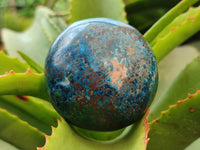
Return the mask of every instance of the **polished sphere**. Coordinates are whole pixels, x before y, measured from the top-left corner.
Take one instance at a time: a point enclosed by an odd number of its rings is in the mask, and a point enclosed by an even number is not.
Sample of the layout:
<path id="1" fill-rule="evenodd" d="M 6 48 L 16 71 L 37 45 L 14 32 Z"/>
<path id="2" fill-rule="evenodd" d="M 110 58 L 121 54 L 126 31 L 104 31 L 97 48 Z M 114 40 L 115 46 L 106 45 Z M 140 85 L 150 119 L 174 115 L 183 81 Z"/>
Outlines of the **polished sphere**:
<path id="1" fill-rule="evenodd" d="M 53 105 L 60 115 L 68 122 L 76 126 L 90 130 L 105 131 L 110 131 L 119 129 L 127 126 L 133 123 L 142 117 L 154 97 L 157 87 L 157 82 L 158 76 L 156 59 L 151 48 L 141 34 L 134 28 L 124 23 L 115 20 L 104 18 L 94 18 L 80 21 L 74 23 L 64 30 L 56 39 L 53 43 L 46 59 L 45 74 L 45 78 L 49 95 Z"/>

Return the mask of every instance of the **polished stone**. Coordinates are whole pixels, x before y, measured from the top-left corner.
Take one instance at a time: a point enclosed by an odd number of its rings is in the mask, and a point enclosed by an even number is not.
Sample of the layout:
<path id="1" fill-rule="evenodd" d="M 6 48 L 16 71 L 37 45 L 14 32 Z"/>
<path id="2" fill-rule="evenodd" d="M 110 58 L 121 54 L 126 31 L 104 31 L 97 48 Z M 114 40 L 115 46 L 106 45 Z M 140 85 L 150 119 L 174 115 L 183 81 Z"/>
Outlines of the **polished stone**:
<path id="1" fill-rule="evenodd" d="M 60 34 L 53 43 L 50 49 L 46 60 L 45 73 L 47 88 L 50 95 L 52 104 L 64 119 L 70 123 L 79 127 L 92 130 L 105 131 L 109 131 L 119 129 L 129 125 L 141 118 L 154 97 L 157 86 L 158 73 L 156 60 L 152 50 L 141 34 L 134 28 L 124 23 L 110 19 L 104 18 L 94 18 L 77 22 L 71 25 Z"/>

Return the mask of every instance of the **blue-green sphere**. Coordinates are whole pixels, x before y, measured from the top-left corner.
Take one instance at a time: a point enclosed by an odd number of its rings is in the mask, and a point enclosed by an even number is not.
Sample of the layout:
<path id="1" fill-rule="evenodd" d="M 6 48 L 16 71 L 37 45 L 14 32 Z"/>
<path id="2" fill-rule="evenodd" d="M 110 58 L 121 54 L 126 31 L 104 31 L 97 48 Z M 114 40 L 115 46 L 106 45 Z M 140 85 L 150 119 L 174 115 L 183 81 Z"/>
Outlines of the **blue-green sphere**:
<path id="1" fill-rule="evenodd" d="M 46 84 L 53 106 L 66 121 L 76 126 L 90 130 L 105 131 L 110 131 L 120 129 L 133 123 L 142 117 L 154 97 L 157 87 L 158 73 L 156 60 L 152 50 L 149 45 L 140 33 L 133 27 L 124 23 L 114 20 L 106 18 L 93 18 L 76 22 L 65 29 L 56 39 L 51 46 L 46 59 L 45 74 Z"/>

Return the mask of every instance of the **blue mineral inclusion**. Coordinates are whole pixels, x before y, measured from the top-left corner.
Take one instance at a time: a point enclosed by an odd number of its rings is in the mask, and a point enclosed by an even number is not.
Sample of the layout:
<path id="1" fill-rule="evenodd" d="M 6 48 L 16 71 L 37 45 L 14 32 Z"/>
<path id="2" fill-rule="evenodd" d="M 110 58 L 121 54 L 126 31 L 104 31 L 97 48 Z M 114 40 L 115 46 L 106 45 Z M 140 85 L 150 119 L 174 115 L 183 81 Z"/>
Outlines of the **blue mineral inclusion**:
<path id="1" fill-rule="evenodd" d="M 45 72 L 45 76 L 48 92 L 51 98 L 51 102 L 55 108 L 65 120 L 72 124 L 82 128 L 101 131 L 109 131 L 119 129 L 129 125 L 133 123 L 142 117 L 154 97 L 157 87 L 158 76 L 156 59 L 151 48 L 141 34 L 134 28 L 124 23 L 114 20 L 106 18 L 93 18 L 76 22 L 71 25 L 62 32 L 56 39 L 51 46 L 46 61 Z"/>

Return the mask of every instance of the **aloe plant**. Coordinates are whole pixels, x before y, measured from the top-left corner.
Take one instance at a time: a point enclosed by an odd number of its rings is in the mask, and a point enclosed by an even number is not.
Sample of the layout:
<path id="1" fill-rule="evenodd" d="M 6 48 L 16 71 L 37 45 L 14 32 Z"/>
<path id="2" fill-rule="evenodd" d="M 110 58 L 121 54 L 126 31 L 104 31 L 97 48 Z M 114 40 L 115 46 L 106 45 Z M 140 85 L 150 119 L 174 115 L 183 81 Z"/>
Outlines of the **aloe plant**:
<path id="1" fill-rule="evenodd" d="M 200 113 L 200 81 L 199 83 L 200 65 L 199 50 L 200 46 L 199 41 L 185 45 L 181 44 L 200 31 L 200 11 L 199 0 L 183 0 L 177 4 L 163 15 L 158 21 L 152 20 L 154 24 L 143 36 L 149 43 L 153 50 L 158 63 L 159 81 L 156 97 L 144 116 L 140 120 L 129 126 L 120 130 L 103 132 L 84 129 L 75 126 L 65 121 L 55 110 L 49 101 L 49 96 L 45 85 L 44 70 L 45 59 L 52 43 L 57 36 L 67 27 L 74 22 L 87 18 L 102 17 L 112 18 L 127 23 L 135 22 L 131 16 L 136 13 L 137 19 L 145 15 L 141 12 L 141 14 L 134 11 L 135 6 L 139 7 L 142 3 L 150 4 L 148 0 L 141 0 L 137 1 L 133 0 L 73 0 L 69 1 L 59 0 L 57 1 L 50 1 L 50 4 L 42 3 L 44 6 L 39 6 L 35 8 L 35 15 L 31 26 L 22 32 L 17 32 L 7 28 L 2 29 L 1 36 L 4 48 L 0 53 L 0 147 L 5 150 L 9 149 L 14 150 L 18 149 L 59 150 L 79 149 L 84 150 L 97 150 L 101 149 L 110 150 L 141 150 L 145 149 L 150 150 L 171 150 L 194 149 L 200 146 L 198 139 L 200 135 L 200 123 L 199 119 Z M 151 7 L 156 7 L 163 6 L 160 1 L 152 0 L 159 4 Z M 62 9 L 62 13 L 57 11 Z M 65 4 L 66 8 L 61 4 Z M 171 7 L 170 5 L 165 7 Z"/>

